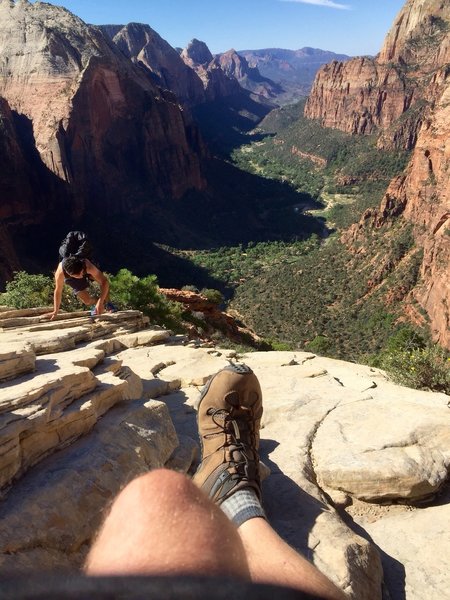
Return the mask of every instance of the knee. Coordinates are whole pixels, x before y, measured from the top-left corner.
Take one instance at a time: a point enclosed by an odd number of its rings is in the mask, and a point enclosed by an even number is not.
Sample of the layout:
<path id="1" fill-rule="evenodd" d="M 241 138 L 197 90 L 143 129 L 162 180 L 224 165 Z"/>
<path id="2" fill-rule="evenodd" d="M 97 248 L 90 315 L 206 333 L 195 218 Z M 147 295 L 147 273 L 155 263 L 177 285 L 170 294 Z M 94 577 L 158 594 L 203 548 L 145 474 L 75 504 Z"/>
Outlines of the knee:
<path id="1" fill-rule="evenodd" d="M 124 502 L 128 505 L 132 504 L 137 507 L 145 506 L 148 508 L 153 505 L 163 506 L 170 505 L 175 499 L 179 504 L 184 500 L 191 502 L 194 497 L 198 495 L 198 490 L 188 477 L 183 474 L 167 469 L 155 469 L 131 481 L 121 492 L 116 501 L 120 503 Z"/>

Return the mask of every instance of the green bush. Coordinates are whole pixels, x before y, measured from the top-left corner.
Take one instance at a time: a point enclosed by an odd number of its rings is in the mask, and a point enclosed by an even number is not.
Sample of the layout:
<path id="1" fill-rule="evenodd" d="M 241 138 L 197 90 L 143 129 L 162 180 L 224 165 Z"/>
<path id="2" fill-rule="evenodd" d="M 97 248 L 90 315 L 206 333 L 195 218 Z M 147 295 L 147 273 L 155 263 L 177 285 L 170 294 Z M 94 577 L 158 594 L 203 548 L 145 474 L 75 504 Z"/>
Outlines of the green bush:
<path id="1" fill-rule="evenodd" d="M 407 324 L 399 328 L 388 340 L 386 349 L 389 352 L 410 351 L 419 349 L 423 349 L 427 346 L 424 337 Z"/>
<path id="2" fill-rule="evenodd" d="M 6 291 L 2 296 L 1 303 L 19 309 L 43 307 L 53 306 L 54 278 L 46 275 L 38 274 L 30 274 L 24 271 L 15 272 L 13 279 L 6 284 Z M 80 310 L 80 303 L 76 298 L 68 286 L 64 286 L 61 302 L 61 310 L 69 312 Z"/>
<path id="3" fill-rule="evenodd" d="M 184 328 L 181 326 L 183 307 L 178 303 L 170 301 L 161 293 L 160 294 L 156 276 L 151 275 L 141 278 L 134 275 L 127 269 L 122 269 L 115 275 L 109 275 L 110 285 L 110 294 L 111 300 L 119 309 L 133 309 L 142 311 L 144 314 L 150 317 L 154 323 L 168 327 L 176 331 L 180 331 Z"/>
<path id="4" fill-rule="evenodd" d="M 203 288 L 200 293 L 207 298 L 208 301 L 218 305 L 222 304 L 224 301 L 224 297 L 222 293 L 218 290 L 214 289 Z"/>
<path id="5" fill-rule="evenodd" d="M 49 306 L 53 304 L 53 294 L 54 284 L 51 277 L 43 275 L 31 275 L 23 271 L 14 273 L 14 279 L 6 284 L 6 290 L 2 300 L 6 305 L 19 309 Z"/>
<path id="6" fill-rule="evenodd" d="M 330 350 L 330 340 L 325 336 L 321 335 L 317 335 L 314 339 L 306 344 L 306 349 L 311 352 L 321 355 L 326 355 Z"/>
<path id="7" fill-rule="evenodd" d="M 199 293 L 199 291 L 197 287 L 193 285 L 185 285 L 180 289 L 183 291 L 187 291 L 195 293 Z"/>
<path id="8" fill-rule="evenodd" d="M 280 341 L 273 338 L 264 338 L 261 343 L 261 350 L 280 351 L 280 352 L 285 351 L 295 351 L 296 348 L 294 343 Z"/>
<path id="9" fill-rule="evenodd" d="M 445 350 L 436 345 L 430 345 L 423 348 L 416 348 L 412 350 L 405 350 L 386 352 L 382 358 L 380 366 L 387 371 L 393 380 L 399 384 L 418 389 L 423 389 L 447 393 L 450 394 L 450 359 L 447 358 Z"/>

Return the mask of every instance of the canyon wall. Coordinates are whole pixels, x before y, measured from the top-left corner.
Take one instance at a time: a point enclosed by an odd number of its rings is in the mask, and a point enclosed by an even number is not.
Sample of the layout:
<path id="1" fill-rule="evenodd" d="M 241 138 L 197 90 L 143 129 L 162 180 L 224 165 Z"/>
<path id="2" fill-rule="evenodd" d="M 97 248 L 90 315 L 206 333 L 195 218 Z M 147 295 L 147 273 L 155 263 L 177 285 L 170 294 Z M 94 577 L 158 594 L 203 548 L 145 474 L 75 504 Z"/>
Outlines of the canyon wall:
<path id="1" fill-rule="evenodd" d="M 41 214 L 33 208 L 30 219 L 38 220 L 53 209 L 62 207 L 76 219 L 89 211 L 103 211 L 106 206 L 110 214 L 137 211 L 150 200 L 180 198 L 187 190 L 205 188 L 201 165 L 204 149 L 192 119 L 183 111 L 174 95 L 160 89 L 145 70 L 134 64 L 97 28 L 87 25 L 64 8 L 42 3 L 32 4 L 26 0 L 1 0 L 0 6 L 0 96 L 5 99 L 15 119 L 24 122 L 32 134 L 27 137 L 43 167 L 60 182 L 66 184 L 68 195 L 64 200 L 49 196 Z M 6 197 L 2 202 L 3 212 L 13 210 Z M 26 212 L 26 199 L 20 207 L 13 211 Z"/>
<path id="2" fill-rule="evenodd" d="M 108 35 L 120 50 L 129 58 L 137 64 L 145 67 L 150 72 L 158 86 L 173 92 L 184 105 L 194 106 L 205 101 L 205 94 L 202 82 L 194 70 L 185 64 L 177 51 L 157 33 L 150 26 L 138 23 L 131 23 L 124 26 L 100 26 L 101 31 Z"/>
<path id="3" fill-rule="evenodd" d="M 202 81 L 205 91 L 207 101 L 214 101 L 226 97 L 240 94 L 242 90 L 237 80 L 233 74 L 225 72 L 222 68 L 219 58 L 213 56 L 205 43 L 194 38 L 181 53 L 181 57 L 187 66 L 194 70 Z"/>
<path id="4" fill-rule="evenodd" d="M 375 57 L 358 57 L 346 62 L 335 61 L 321 68 L 317 75 L 304 114 L 309 118 L 319 120 L 323 126 L 340 129 L 351 134 L 359 133 L 368 134 L 380 132 L 378 147 L 410 149 L 414 147 L 423 116 L 434 102 L 437 90 L 433 85 L 434 73 L 450 61 L 450 40 L 449 36 L 450 6 L 439 0 L 408 0 L 396 19 L 379 54 Z"/>
<path id="5" fill-rule="evenodd" d="M 424 250 L 420 281 L 409 295 L 411 306 L 425 311 L 434 339 L 446 347 L 450 347 L 450 195 L 448 186 L 450 163 L 450 5 L 440 0 L 408 0 L 396 19 L 378 56 L 373 59 L 359 58 L 343 63 L 334 62 L 322 68 L 317 77 L 305 110 L 306 117 L 320 120 L 322 125 L 340 129 L 352 134 L 377 134 L 379 148 L 403 148 L 412 150 L 412 158 L 404 174 L 392 181 L 378 210 L 368 210 L 359 223 L 345 236 L 346 240 L 357 239 L 365 227 L 389 227 L 400 214 L 413 225 L 416 245 Z"/>

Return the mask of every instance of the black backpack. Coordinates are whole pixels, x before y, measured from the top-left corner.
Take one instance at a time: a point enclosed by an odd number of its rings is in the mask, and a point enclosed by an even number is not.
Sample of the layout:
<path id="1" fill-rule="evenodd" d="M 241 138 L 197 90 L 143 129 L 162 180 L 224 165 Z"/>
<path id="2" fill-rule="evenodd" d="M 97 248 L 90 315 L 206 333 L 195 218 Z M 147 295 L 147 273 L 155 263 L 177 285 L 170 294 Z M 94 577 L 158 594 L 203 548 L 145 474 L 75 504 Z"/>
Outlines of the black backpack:
<path id="1" fill-rule="evenodd" d="M 61 260 L 70 256 L 76 256 L 83 258 L 92 259 L 93 248 L 85 233 L 80 231 L 71 231 L 66 236 L 62 242 L 59 249 L 59 256 Z"/>

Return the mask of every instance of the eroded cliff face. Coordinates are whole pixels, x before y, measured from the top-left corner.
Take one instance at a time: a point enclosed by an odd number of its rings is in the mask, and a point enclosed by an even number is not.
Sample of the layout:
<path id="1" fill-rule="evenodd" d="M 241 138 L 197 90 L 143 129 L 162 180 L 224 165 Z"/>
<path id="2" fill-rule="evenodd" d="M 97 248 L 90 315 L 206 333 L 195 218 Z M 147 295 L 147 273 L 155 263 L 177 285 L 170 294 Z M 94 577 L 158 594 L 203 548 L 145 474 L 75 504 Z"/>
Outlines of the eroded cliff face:
<path id="1" fill-rule="evenodd" d="M 351 69 L 364 63 L 367 59 L 356 59 L 344 66 L 337 63 L 322 70 L 315 84 L 315 94 L 308 106 L 308 114 L 320 117 L 323 123 L 355 133 L 379 131 L 379 146 L 401 145 L 413 149 L 412 158 L 404 174 L 394 179 L 387 190 L 379 209 L 366 211 L 359 224 L 353 226 L 343 239 L 350 244 L 361 237 L 366 227 L 389 228 L 400 215 L 413 225 L 416 247 L 422 247 L 424 252 L 419 283 L 406 298 L 408 313 L 418 315 L 416 307 L 424 309 L 435 340 L 450 349 L 450 195 L 449 186 L 450 152 L 450 4 L 437 0 L 408 0 L 396 20 L 378 57 L 369 62 L 369 71 L 394 73 L 390 84 L 387 80 L 365 96 L 362 90 L 367 87 L 367 72 L 362 72 L 349 83 L 347 77 Z M 353 125 L 362 122 L 364 110 L 370 126 L 367 131 Z M 386 100 L 374 107 L 369 103 L 374 93 Z M 349 88 L 348 101 L 344 100 L 344 85 Z M 334 102 L 337 106 L 333 115 L 327 114 Z M 318 98 L 323 98 L 323 111 L 319 110 Z M 347 117 L 342 113 L 347 101 Z M 324 77 L 328 69 L 330 78 Z"/>
<path id="2" fill-rule="evenodd" d="M 411 302 L 417 301 L 422 308 L 426 310 L 434 338 L 445 347 L 450 348 L 450 194 L 449 183 L 450 161 L 450 77 L 446 74 L 445 86 L 432 114 L 422 125 L 412 159 L 405 176 L 395 179 L 391 184 L 375 217 L 375 224 L 379 227 L 389 225 L 392 211 L 400 213 L 414 225 L 416 244 L 423 247 L 424 256 L 421 268 L 421 282 L 412 291 L 409 298 Z"/>
<path id="3" fill-rule="evenodd" d="M 232 74 L 227 74 L 222 68 L 219 58 L 213 56 L 204 42 L 193 39 L 181 53 L 181 57 L 187 66 L 191 68 L 197 73 L 203 84 L 207 101 L 212 101 L 239 94 L 241 90 L 239 83 Z"/>
<path id="4" fill-rule="evenodd" d="M 450 5 L 444 0 L 408 0 L 396 19 L 391 29 L 387 35 L 377 61 L 383 63 L 396 62 L 407 63 L 409 69 L 421 72 L 432 71 L 450 61 L 450 42 L 448 24 L 450 13 Z"/>
<path id="5" fill-rule="evenodd" d="M 345 62 L 333 62 L 321 68 L 317 75 L 305 108 L 305 116 L 312 119 L 318 119 L 324 127 L 339 129 L 351 134 L 371 134 L 380 129 L 387 130 L 407 111 L 415 105 L 418 92 L 416 83 L 405 78 L 397 65 L 383 65 L 372 59 L 361 57 Z M 412 131 L 401 135 L 397 130 L 384 145 L 389 146 L 410 148 L 416 139 L 415 124 Z"/>
<path id="6" fill-rule="evenodd" d="M 43 164 L 34 144 L 33 133 L 30 122 L 27 118 L 12 111 L 7 101 L 0 97 L 0 260 L 0 280 L 8 280 L 12 278 L 14 271 L 21 270 L 21 262 L 15 247 L 13 235 L 14 231 L 28 225 L 44 214 L 49 198 L 53 198 L 57 201 L 63 203 L 66 196 L 65 184 L 57 179 Z"/>
<path id="7" fill-rule="evenodd" d="M 140 65 L 144 65 L 149 71 L 158 85 L 175 93 L 178 99 L 187 106 L 194 106 L 204 101 L 205 97 L 203 85 L 198 75 L 183 61 L 178 52 L 147 24 L 131 23 L 124 26 L 100 26 L 101 30 L 108 35 L 121 51 L 128 57 Z"/>
<path id="8" fill-rule="evenodd" d="M 219 63 L 223 71 L 229 76 L 236 78 L 241 86 L 251 92 L 264 98 L 276 100 L 277 95 L 284 91 L 281 86 L 266 78 L 261 75 L 257 66 L 251 67 L 248 63 L 246 58 L 238 53 L 232 49 L 218 56 Z"/>
<path id="9" fill-rule="evenodd" d="M 124 210 L 136 210 L 149 198 L 180 197 L 187 189 L 205 187 L 200 165 L 198 136 L 173 96 L 162 93 L 145 72 L 137 67 L 104 36 L 99 29 L 89 26 L 63 8 L 41 3 L 32 4 L 24 0 L 14 3 L 4 0 L 0 4 L 0 95 L 6 99 L 13 112 L 27 119 L 32 127 L 36 148 L 44 165 L 60 180 L 69 184 L 73 200 L 67 208 L 77 217 L 89 209 L 108 209 L 119 214 Z"/>
<path id="10" fill-rule="evenodd" d="M 305 116 L 314 119 L 319 119 L 324 126 L 340 129 L 351 134 L 359 133 L 368 134 L 380 132 L 378 147 L 410 149 L 414 147 L 423 117 L 436 98 L 436 91 L 432 84 L 435 72 L 450 61 L 450 5 L 440 0 L 408 0 L 395 21 L 378 56 L 374 58 L 356 58 L 346 62 L 334 62 L 324 66 L 318 73 L 305 109 Z"/>
<path id="11" fill-rule="evenodd" d="M 2 167 L 2 175 L 0 179 L 0 221 L 31 211 L 33 207 L 31 202 L 32 190 L 31 183 L 27 176 L 29 167 L 23 153 L 10 107 L 6 100 L 0 97 L 0 163 Z"/>

